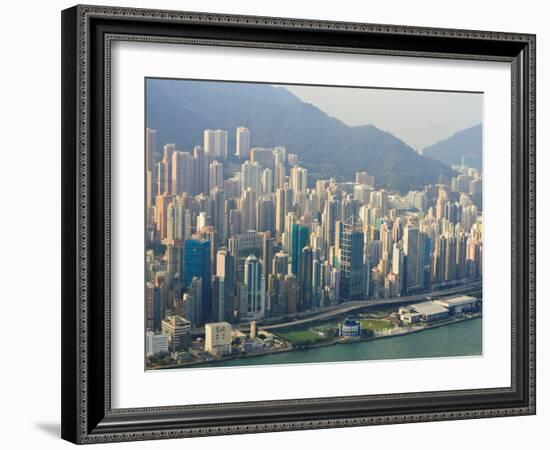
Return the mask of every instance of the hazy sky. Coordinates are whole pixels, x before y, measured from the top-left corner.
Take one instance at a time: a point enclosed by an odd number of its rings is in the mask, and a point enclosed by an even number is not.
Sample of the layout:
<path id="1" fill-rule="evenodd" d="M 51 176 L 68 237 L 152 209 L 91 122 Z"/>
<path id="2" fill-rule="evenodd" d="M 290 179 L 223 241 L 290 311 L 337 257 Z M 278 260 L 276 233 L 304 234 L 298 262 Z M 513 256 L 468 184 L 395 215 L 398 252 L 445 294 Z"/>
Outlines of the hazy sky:
<path id="1" fill-rule="evenodd" d="M 353 126 L 370 124 L 389 132 L 402 140 L 415 149 L 419 150 L 436 142 L 450 136 L 456 132 L 482 122 L 482 107 L 483 95 L 478 93 L 463 93 L 374 89 L 302 86 L 284 86 L 304 101 L 312 104 L 331 116 L 336 118 L 348 125 Z"/>

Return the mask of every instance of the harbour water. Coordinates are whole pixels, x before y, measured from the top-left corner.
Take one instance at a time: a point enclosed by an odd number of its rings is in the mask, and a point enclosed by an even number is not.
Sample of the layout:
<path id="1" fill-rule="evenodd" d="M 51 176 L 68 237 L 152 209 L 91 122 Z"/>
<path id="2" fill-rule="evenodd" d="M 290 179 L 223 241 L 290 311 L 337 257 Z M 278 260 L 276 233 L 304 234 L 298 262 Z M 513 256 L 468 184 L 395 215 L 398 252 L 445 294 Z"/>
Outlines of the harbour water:
<path id="1" fill-rule="evenodd" d="M 237 359 L 213 363 L 202 364 L 198 367 L 216 367 L 303 363 L 335 362 L 373 360 L 462 356 L 482 355 L 482 319 L 478 318 L 409 334 L 353 343 L 338 345 L 267 355 Z"/>

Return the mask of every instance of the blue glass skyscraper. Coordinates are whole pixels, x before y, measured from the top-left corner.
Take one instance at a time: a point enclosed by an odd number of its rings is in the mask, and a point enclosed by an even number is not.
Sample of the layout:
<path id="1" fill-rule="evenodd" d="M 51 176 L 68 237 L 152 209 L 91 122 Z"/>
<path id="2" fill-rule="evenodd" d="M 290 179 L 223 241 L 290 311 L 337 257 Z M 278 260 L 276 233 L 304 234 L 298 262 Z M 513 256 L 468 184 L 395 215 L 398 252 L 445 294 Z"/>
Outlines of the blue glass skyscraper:
<path id="1" fill-rule="evenodd" d="M 188 288 L 194 276 L 202 279 L 202 293 L 201 318 L 203 323 L 211 320 L 212 307 L 211 290 L 211 272 L 210 249 L 211 244 L 209 240 L 198 240 L 190 239 L 184 241 L 182 252 L 182 275 L 184 289 Z"/>
<path id="2" fill-rule="evenodd" d="M 300 272 L 301 266 L 300 262 L 301 260 L 301 253 L 303 248 L 308 245 L 309 239 L 309 227 L 298 224 L 294 223 L 296 224 L 292 224 L 291 233 L 291 271 L 294 275 L 298 276 Z"/>

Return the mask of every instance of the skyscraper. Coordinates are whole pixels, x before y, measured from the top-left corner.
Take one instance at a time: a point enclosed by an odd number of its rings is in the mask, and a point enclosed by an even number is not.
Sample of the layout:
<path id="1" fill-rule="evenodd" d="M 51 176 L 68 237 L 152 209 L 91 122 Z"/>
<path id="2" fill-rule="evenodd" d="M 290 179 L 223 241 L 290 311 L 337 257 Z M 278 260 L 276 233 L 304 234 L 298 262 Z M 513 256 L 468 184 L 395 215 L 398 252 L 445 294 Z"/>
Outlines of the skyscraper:
<path id="1" fill-rule="evenodd" d="M 343 299 L 349 301 L 363 300 L 365 294 L 364 281 L 364 234 L 362 230 L 362 224 L 352 216 L 342 224 L 340 238 L 340 259 L 341 281 L 340 291 Z"/>
<path id="2" fill-rule="evenodd" d="M 395 287 L 396 292 L 396 296 L 401 296 L 403 292 L 404 266 L 404 255 L 401 243 L 396 243 L 393 245 L 392 264 L 392 273 L 396 276 L 395 282 L 396 286 Z"/>
<path id="3" fill-rule="evenodd" d="M 284 188 L 286 180 L 286 168 L 284 164 L 285 163 L 280 163 L 276 161 L 273 177 L 274 190 Z"/>
<path id="4" fill-rule="evenodd" d="M 238 127 L 236 130 L 236 155 L 241 158 L 248 158 L 250 153 L 250 132 L 247 128 L 243 127 Z"/>
<path id="5" fill-rule="evenodd" d="M 291 187 L 294 192 L 295 196 L 299 194 L 305 194 L 307 190 L 308 177 L 308 173 L 307 169 L 300 167 L 296 166 L 291 168 Z"/>
<path id="6" fill-rule="evenodd" d="M 336 221 L 338 217 L 338 201 L 334 200 L 330 200 L 325 203 L 325 209 L 323 213 L 322 220 L 324 231 L 325 248 L 328 249 L 335 244 L 335 233 Z"/>
<path id="7" fill-rule="evenodd" d="M 261 261 L 253 255 L 249 255 L 246 260 L 245 264 L 244 283 L 246 288 L 247 302 L 247 307 L 246 316 L 247 320 L 257 320 L 263 318 L 265 315 L 266 302 L 265 301 L 265 279 L 263 275 L 262 265 Z"/>
<path id="8" fill-rule="evenodd" d="M 210 241 L 206 240 L 199 240 L 189 239 L 184 241 L 182 261 L 183 287 L 187 289 L 194 277 L 202 279 L 202 293 L 201 318 L 203 322 L 210 320 L 212 309 L 210 290 L 211 274 Z"/>
<path id="9" fill-rule="evenodd" d="M 405 279 L 406 277 L 406 290 L 409 292 L 419 288 L 421 284 L 423 272 L 423 266 L 421 263 L 421 255 L 419 251 L 419 238 L 418 227 L 411 224 L 409 224 L 404 227 L 403 234 L 403 251 L 405 256 L 406 264 L 405 268 L 406 272 Z"/>
<path id="10" fill-rule="evenodd" d="M 273 172 L 271 169 L 267 168 L 262 171 L 261 182 L 261 194 L 264 195 L 269 195 L 273 193 Z"/>
<path id="11" fill-rule="evenodd" d="M 447 237 L 447 244 L 445 268 L 445 281 L 449 282 L 456 280 L 457 270 L 457 240 L 456 236 L 452 235 Z"/>
<path id="12" fill-rule="evenodd" d="M 212 224 L 214 226 L 217 238 L 217 244 L 225 245 L 227 238 L 227 216 L 226 212 L 227 208 L 227 203 L 224 191 L 217 187 L 215 187 L 210 193 L 211 200 Z"/>
<path id="13" fill-rule="evenodd" d="M 300 273 L 302 250 L 308 244 L 309 240 L 309 227 L 295 223 L 293 223 L 291 227 L 291 272 L 298 277 Z"/>
<path id="14" fill-rule="evenodd" d="M 256 230 L 257 213 L 256 209 L 257 205 L 256 198 L 256 191 L 252 190 L 249 188 L 244 191 L 242 196 L 240 208 L 241 212 L 241 228 L 243 231 Z"/>
<path id="15" fill-rule="evenodd" d="M 145 172 L 146 188 L 146 217 L 147 225 L 151 225 L 153 221 L 153 213 L 152 208 L 154 204 L 156 196 L 158 192 L 156 157 L 156 130 L 147 127 L 146 132 L 146 168 Z"/>
<path id="16" fill-rule="evenodd" d="M 167 236 L 167 215 L 168 205 L 174 200 L 174 196 L 165 193 L 160 195 L 157 195 L 156 200 L 155 209 L 156 207 L 156 217 L 155 221 L 157 234 L 160 240 L 164 240 Z"/>
<path id="17" fill-rule="evenodd" d="M 166 236 L 167 244 L 172 245 L 183 242 L 186 239 L 190 238 L 192 225 L 191 220 L 191 211 L 185 207 L 183 198 L 181 196 L 177 196 L 168 204 L 166 214 Z"/>
<path id="18" fill-rule="evenodd" d="M 218 250 L 216 258 L 217 258 L 216 265 L 216 276 L 224 280 L 224 300 L 223 309 L 221 309 L 219 313 L 223 313 L 223 320 L 230 322 L 233 322 L 234 318 L 234 311 L 235 307 L 234 303 L 235 289 L 235 277 L 236 273 L 235 264 L 235 259 L 231 253 L 227 249 L 223 248 L 223 249 Z"/>
<path id="19" fill-rule="evenodd" d="M 217 158 L 226 159 L 227 157 L 228 151 L 227 147 L 228 143 L 228 136 L 227 131 L 221 130 L 212 130 L 208 129 L 204 131 L 204 147 L 205 153 Z"/>
<path id="20" fill-rule="evenodd" d="M 210 163 L 209 168 L 209 192 L 216 188 L 223 189 L 223 164 L 215 160 Z"/>
<path id="21" fill-rule="evenodd" d="M 299 300 L 299 287 L 297 277 L 291 273 L 284 276 L 284 280 L 283 287 L 283 297 L 286 301 L 286 312 L 289 314 L 296 314 Z"/>
<path id="22" fill-rule="evenodd" d="M 146 317 L 146 325 L 148 329 L 155 331 L 160 330 L 161 322 L 163 318 L 162 314 L 164 313 L 161 306 L 160 289 L 151 282 L 147 282 L 145 288 Z"/>
<path id="23" fill-rule="evenodd" d="M 172 153 L 171 174 L 171 192 L 174 194 L 184 193 L 195 194 L 195 160 L 191 153 L 176 151 Z"/>
<path id="24" fill-rule="evenodd" d="M 306 245 L 301 251 L 299 269 L 299 277 L 298 277 L 300 293 L 299 300 L 299 310 L 305 310 L 311 308 L 312 302 L 313 260 L 313 254 L 310 246 Z"/>
<path id="25" fill-rule="evenodd" d="M 265 198 L 261 198 L 257 203 L 257 230 L 261 232 L 267 231 L 274 236 L 275 233 L 275 206 L 272 200 Z"/>
<path id="26" fill-rule="evenodd" d="M 255 192 L 258 196 L 261 195 L 261 183 L 262 167 L 257 163 L 246 161 L 241 165 L 242 185 L 241 189 L 243 193 L 248 189 L 250 189 Z"/>
<path id="27" fill-rule="evenodd" d="M 152 172 L 155 170 L 156 156 L 156 129 L 146 128 L 146 171 Z"/>
<path id="28" fill-rule="evenodd" d="M 199 146 L 194 146 L 194 153 L 196 172 L 196 184 L 195 189 L 197 193 L 209 193 L 209 166 L 211 159 L 210 155 L 206 153 L 204 149 Z"/>
<path id="29" fill-rule="evenodd" d="M 263 235 L 262 258 L 263 266 L 263 274 L 266 281 L 268 280 L 268 276 L 272 271 L 272 266 L 274 257 L 275 247 L 275 239 L 270 236 L 272 235 L 268 232 L 264 232 Z"/>
<path id="30" fill-rule="evenodd" d="M 261 165 L 265 169 L 267 168 L 274 171 L 275 161 L 274 153 L 272 148 L 265 148 L 255 147 L 250 150 L 250 161 L 255 162 Z"/>
<path id="31" fill-rule="evenodd" d="M 216 322 L 224 320 L 225 312 L 226 291 L 225 288 L 225 278 L 214 275 L 212 278 L 212 288 L 211 292 L 212 298 L 212 311 L 211 320 Z"/>
<path id="32" fill-rule="evenodd" d="M 311 282 L 312 290 L 312 307 L 318 307 L 320 306 L 322 282 L 322 267 L 321 263 L 318 259 L 314 259 L 312 265 L 312 284 Z"/>
<path id="33" fill-rule="evenodd" d="M 282 251 L 280 251 L 275 254 L 273 261 L 272 273 L 278 275 L 286 275 L 288 272 L 289 259 L 289 255 Z"/>
<path id="34" fill-rule="evenodd" d="M 276 197 L 275 226 L 277 239 L 281 241 L 281 236 L 285 229 L 285 218 L 288 213 L 292 211 L 292 207 L 293 199 L 292 191 L 286 188 L 277 189 L 276 193 Z"/>

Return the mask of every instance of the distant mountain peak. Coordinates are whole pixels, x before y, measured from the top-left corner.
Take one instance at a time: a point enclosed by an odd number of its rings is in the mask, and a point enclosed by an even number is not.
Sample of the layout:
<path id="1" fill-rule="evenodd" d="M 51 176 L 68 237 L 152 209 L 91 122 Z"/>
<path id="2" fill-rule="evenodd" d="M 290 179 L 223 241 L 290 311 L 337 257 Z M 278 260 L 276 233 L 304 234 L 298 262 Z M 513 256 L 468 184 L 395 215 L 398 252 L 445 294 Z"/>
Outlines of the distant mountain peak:
<path id="1" fill-rule="evenodd" d="M 463 156 L 470 156 L 471 164 L 475 163 L 474 167 L 481 169 L 483 140 L 482 137 L 482 123 L 468 128 L 461 130 L 446 138 L 437 142 L 434 144 L 423 149 L 422 154 L 433 158 L 449 166 L 461 164 Z"/>

